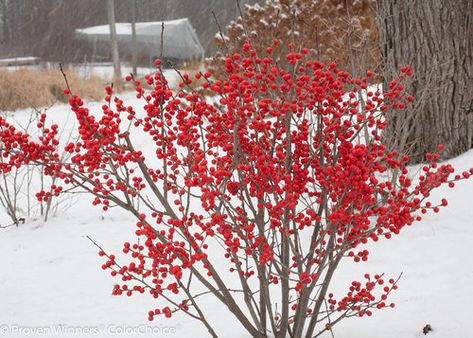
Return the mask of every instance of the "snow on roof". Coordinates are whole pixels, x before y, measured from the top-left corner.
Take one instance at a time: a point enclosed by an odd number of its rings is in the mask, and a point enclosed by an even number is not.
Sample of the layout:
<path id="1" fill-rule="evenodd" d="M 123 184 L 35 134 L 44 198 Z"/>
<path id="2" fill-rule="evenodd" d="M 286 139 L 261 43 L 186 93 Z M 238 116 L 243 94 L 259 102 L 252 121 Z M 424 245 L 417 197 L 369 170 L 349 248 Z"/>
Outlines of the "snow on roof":
<path id="1" fill-rule="evenodd" d="M 183 18 L 179 19 L 167 21 L 139 22 L 135 24 L 137 36 L 139 34 L 150 35 L 152 32 L 148 29 L 153 28 L 158 28 L 161 30 L 162 24 L 163 22 L 165 26 L 165 31 L 169 29 L 174 29 L 177 27 L 190 24 L 188 18 Z M 107 25 L 100 25 L 88 27 L 86 28 L 76 29 L 76 33 L 87 35 L 110 35 L 110 25 L 106 24 Z M 117 35 L 132 35 L 131 23 L 115 23 Z M 153 29 L 153 33 L 156 31 Z"/>

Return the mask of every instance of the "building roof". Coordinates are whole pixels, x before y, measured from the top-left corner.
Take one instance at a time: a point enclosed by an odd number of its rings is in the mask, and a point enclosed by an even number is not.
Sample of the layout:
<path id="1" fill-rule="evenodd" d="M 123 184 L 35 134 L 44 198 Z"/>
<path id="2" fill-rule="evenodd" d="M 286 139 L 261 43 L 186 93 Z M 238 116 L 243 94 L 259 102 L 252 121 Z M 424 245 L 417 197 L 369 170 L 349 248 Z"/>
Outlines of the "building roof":
<path id="1" fill-rule="evenodd" d="M 162 26 L 164 22 L 163 47 L 163 57 L 182 59 L 199 58 L 203 58 L 204 54 L 204 50 L 188 18 L 183 18 L 175 20 L 169 21 L 138 22 L 135 24 L 136 30 L 136 40 L 141 52 L 148 52 L 156 56 L 160 54 L 161 46 L 161 36 Z M 102 25 L 76 29 L 76 37 L 91 41 L 95 43 L 106 42 L 110 42 L 110 26 L 108 25 Z M 124 48 L 128 49 L 132 48 L 132 36 L 131 23 L 116 23 L 117 38 L 120 48 Z"/>

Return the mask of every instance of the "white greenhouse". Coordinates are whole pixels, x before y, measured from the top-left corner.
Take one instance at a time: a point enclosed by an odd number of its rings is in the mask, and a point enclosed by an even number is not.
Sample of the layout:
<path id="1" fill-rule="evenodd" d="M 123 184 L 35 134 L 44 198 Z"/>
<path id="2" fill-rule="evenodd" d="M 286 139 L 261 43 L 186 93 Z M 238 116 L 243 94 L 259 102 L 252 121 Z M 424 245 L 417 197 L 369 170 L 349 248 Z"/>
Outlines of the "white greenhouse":
<path id="1" fill-rule="evenodd" d="M 188 18 L 183 18 L 170 21 L 138 22 L 135 24 L 136 30 L 136 39 L 137 53 L 140 59 L 144 61 L 153 60 L 161 55 L 161 48 L 163 59 L 175 62 L 179 62 L 189 60 L 199 60 L 204 58 L 204 50 Z M 76 29 L 76 34 L 77 38 L 87 41 L 92 44 L 93 50 L 93 59 L 98 55 L 108 55 L 110 48 L 110 27 L 109 24 Z M 116 23 L 117 39 L 121 55 L 127 56 L 131 55 L 134 47 L 132 37 L 132 27 L 131 23 Z M 164 23 L 163 46 L 161 46 L 161 36 L 163 23 Z"/>

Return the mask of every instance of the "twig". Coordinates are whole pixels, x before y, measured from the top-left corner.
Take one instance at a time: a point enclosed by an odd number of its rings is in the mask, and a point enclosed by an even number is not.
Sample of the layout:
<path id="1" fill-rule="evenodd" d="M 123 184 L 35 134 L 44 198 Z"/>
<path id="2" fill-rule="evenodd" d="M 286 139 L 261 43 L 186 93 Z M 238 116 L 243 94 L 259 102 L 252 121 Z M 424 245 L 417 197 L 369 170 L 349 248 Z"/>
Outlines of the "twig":
<path id="1" fill-rule="evenodd" d="M 24 219 L 26 218 L 20 218 L 19 217 L 18 222 L 14 222 L 10 224 L 4 226 L 0 225 L 0 229 L 5 229 L 13 226 L 17 226 L 21 223 L 22 224 L 24 224 L 26 220 Z"/>
<path id="2" fill-rule="evenodd" d="M 215 12 L 212 10 L 211 12 L 214 18 L 214 19 L 219 31 L 219 34 L 221 38 L 227 52 L 229 51 L 229 49 L 226 43 L 226 41 L 223 34 L 221 27 L 216 16 Z"/>
<path id="3" fill-rule="evenodd" d="M 242 9 L 241 10 L 240 0 L 236 0 L 236 3 L 238 11 L 242 21 L 243 31 L 244 29 L 244 34 L 246 35 L 246 39 L 249 39 L 249 35 L 247 31 L 246 26 L 244 15 Z"/>
<path id="4" fill-rule="evenodd" d="M 72 92 L 68 81 L 67 76 L 63 68 L 63 67 L 62 63 L 59 63 L 59 68 L 62 74 L 66 84 L 66 86 L 70 93 L 72 94 Z"/>
<path id="5" fill-rule="evenodd" d="M 164 34 L 165 26 L 164 22 L 162 22 L 161 29 L 161 34 L 160 38 L 161 43 L 160 48 L 160 57 L 161 61 L 162 61 L 164 45 Z"/>

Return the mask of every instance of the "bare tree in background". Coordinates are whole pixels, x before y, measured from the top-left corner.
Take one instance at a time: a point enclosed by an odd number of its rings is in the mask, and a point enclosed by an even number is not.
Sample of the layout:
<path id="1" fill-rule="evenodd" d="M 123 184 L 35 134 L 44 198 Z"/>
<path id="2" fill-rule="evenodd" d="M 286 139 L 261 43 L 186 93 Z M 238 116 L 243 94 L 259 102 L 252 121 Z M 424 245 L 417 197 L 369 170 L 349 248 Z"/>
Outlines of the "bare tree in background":
<path id="1" fill-rule="evenodd" d="M 7 5 L 6 0 L 1 0 L 0 4 L 1 6 L 1 10 L 2 16 L 1 14 L 2 26 L 2 30 L 1 41 L 4 43 L 8 41 L 8 32 L 7 13 Z"/>
<path id="2" fill-rule="evenodd" d="M 390 140 L 391 146 L 400 150 L 409 150 L 413 161 L 417 162 L 422 161 L 425 153 L 433 151 L 439 143 L 446 147 L 442 155 L 446 158 L 456 156 L 470 149 L 473 144 L 473 0 L 459 0 L 455 1 L 445 0 L 428 1 L 420 0 L 378 0 L 380 37 L 386 73 L 385 78 L 393 78 L 393 73 L 401 67 L 408 64 L 413 66 L 415 76 L 408 91 L 414 94 L 416 105 L 408 109 L 396 111 L 388 115 L 389 125 L 385 131 L 386 139 Z"/>
<path id="3" fill-rule="evenodd" d="M 136 0 L 131 0 L 131 21 L 132 41 L 133 46 L 132 53 L 132 66 L 133 70 L 132 71 L 135 76 L 137 75 L 137 55 L 138 49 L 136 37 L 136 16 L 137 18 L 136 11 Z"/>
<path id="4" fill-rule="evenodd" d="M 115 19 L 114 0 L 108 0 L 108 19 L 110 27 L 111 51 L 114 70 L 114 82 L 118 82 L 122 79 L 121 72 L 118 46 L 116 28 L 115 23 Z"/>

